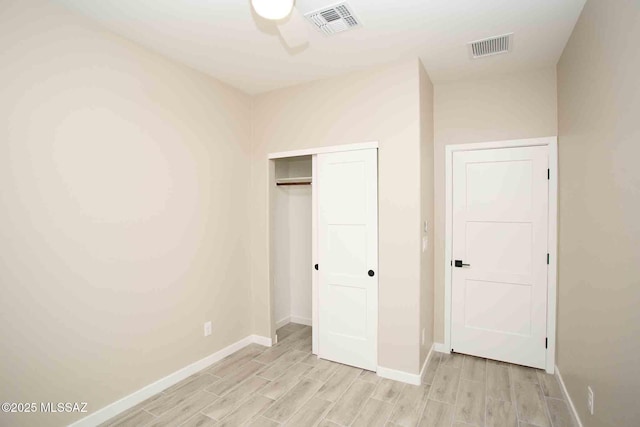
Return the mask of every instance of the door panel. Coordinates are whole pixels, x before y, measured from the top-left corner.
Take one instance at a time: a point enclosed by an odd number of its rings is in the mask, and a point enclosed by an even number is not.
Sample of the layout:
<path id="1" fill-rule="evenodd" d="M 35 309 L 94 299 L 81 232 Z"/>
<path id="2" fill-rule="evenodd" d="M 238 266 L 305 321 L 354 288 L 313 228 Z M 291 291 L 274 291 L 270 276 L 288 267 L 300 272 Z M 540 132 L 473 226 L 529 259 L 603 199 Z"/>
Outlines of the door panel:
<path id="1" fill-rule="evenodd" d="M 377 267 L 378 263 L 377 232 L 377 149 L 346 152 L 322 154 L 317 155 L 317 187 L 318 195 L 319 327 L 319 357 L 375 371 L 377 366 L 377 326 L 378 290 Z M 372 269 L 376 274 L 371 278 L 367 273 Z"/>
<path id="2" fill-rule="evenodd" d="M 335 224 L 327 224 L 327 243 L 328 247 L 326 264 L 332 267 L 331 275 L 346 275 L 357 276 L 368 269 L 366 256 L 367 234 L 366 226 Z"/>
<path id="3" fill-rule="evenodd" d="M 453 351 L 541 368 L 545 365 L 547 282 L 548 184 L 547 178 L 548 153 L 546 146 L 455 152 L 453 157 L 453 258 L 470 266 L 452 267 L 452 311 L 451 342 Z"/>
<path id="4" fill-rule="evenodd" d="M 507 283 L 468 280 L 466 284 L 465 307 L 465 327 L 497 332 L 502 332 L 514 334 L 527 335 L 531 334 L 531 288 L 527 286 L 517 286 Z M 495 306 L 502 308 L 487 310 L 487 308 Z"/>
<path id="5" fill-rule="evenodd" d="M 466 200 L 467 214 L 470 220 L 509 221 L 529 221 L 531 212 L 532 190 L 532 164 L 528 159 L 521 161 L 470 162 L 466 163 L 467 185 Z M 475 152 L 485 157 L 488 153 L 484 152 Z"/>
<path id="6" fill-rule="evenodd" d="M 530 282 L 532 254 L 532 239 L 531 224 L 522 223 L 494 222 L 468 222 L 466 233 L 466 248 L 464 260 L 474 259 L 473 267 L 477 272 L 485 274 L 488 280 L 494 275 L 498 275 L 503 280 L 515 283 L 526 283 Z M 491 243 L 490 250 L 487 250 L 487 242 Z"/>

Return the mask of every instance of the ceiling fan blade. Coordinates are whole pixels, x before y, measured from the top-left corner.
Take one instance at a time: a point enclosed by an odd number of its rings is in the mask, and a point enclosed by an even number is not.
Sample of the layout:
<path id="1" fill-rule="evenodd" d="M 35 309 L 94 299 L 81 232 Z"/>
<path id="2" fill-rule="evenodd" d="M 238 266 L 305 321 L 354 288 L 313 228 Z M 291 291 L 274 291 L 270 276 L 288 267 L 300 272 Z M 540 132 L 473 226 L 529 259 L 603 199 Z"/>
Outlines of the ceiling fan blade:
<path id="1" fill-rule="evenodd" d="M 289 48 L 293 48 L 301 46 L 309 42 L 308 24 L 300 12 L 294 7 L 288 18 L 283 22 L 278 24 L 278 28 L 283 39 Z"/>

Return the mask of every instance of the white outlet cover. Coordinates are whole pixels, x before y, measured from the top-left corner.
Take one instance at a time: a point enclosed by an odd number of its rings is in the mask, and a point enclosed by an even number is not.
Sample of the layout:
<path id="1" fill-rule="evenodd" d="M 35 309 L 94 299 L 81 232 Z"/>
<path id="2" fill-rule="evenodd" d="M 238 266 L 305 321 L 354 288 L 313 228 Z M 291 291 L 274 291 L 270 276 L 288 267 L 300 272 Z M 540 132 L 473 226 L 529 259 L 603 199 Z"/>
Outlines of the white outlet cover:
<path id="1" fill-rule="evenodd" d="M 210 336 L 212 332 L 212 326 L 211 321 L 209 321 L 204 323 L 204 336 Z"/>

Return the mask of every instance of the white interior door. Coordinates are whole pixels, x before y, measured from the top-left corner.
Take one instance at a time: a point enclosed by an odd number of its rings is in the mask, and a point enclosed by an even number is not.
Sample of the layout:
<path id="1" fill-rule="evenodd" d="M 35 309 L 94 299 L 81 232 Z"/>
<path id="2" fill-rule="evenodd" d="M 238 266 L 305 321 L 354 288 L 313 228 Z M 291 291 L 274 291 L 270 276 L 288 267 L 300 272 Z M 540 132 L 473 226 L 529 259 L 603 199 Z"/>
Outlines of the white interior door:
<path id="1" fill-rule="evenodd" d="M 524 147 L 454 152 L 453 157 L 453 214 L 451 344 L 453 351 L 540 368 L 545 368 L 547 288 L 548 184 L 548 147 Z"/>
<path id="2" fill-rule="evenodd" d="M 317 176 L 318 214 L 319 348 L 319 357 L 341 363 L 375 371 L 377 366 L 378 256 L 377 209 L 377 149 L 371 149 L 317 155 Z"/>

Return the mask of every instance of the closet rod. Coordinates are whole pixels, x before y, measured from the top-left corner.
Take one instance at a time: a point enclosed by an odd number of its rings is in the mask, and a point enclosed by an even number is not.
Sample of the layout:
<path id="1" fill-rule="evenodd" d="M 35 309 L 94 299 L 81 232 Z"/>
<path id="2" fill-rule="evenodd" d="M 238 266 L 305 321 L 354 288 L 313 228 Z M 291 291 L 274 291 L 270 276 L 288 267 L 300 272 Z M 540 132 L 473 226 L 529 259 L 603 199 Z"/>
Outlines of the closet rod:
<path id="1" fill-rule="evenodd" d="M 276 183 L 277 186 L 282 186 L 299 185 L 311 185 L 311 183 L 309 182 L 288 182 L 283 183 Z"/>

